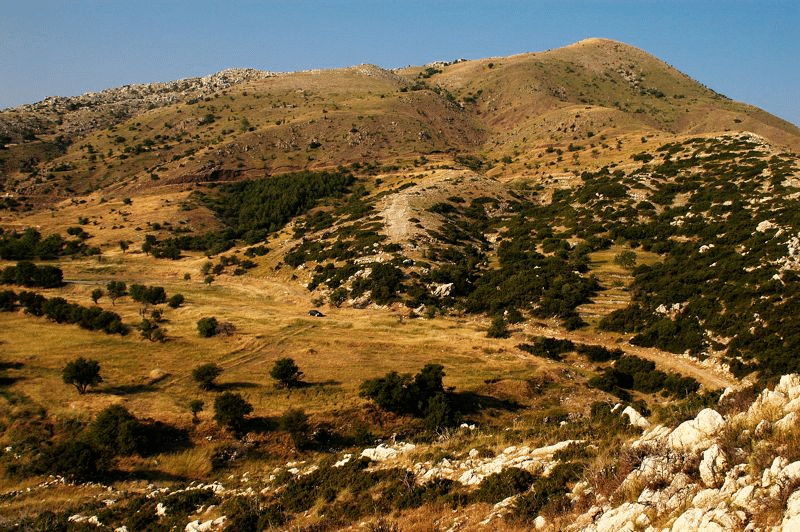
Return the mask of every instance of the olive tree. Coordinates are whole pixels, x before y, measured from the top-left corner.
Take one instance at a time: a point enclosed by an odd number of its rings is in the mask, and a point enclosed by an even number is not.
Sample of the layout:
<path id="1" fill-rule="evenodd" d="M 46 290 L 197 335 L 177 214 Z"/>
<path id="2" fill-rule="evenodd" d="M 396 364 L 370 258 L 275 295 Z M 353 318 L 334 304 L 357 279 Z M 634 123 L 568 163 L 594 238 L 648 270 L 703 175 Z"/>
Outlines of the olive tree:
<path id="1" fill-rule="evenodd" d="M 303 373 L 291 358 L 281 358 L 276 361 L 270 372 L 271 377 L 278 381 L 278 385 L 284 387 L 289 388 L 298 386 Z"/>
<path id="2" fill-rule="evenodd" d="M 62 372 L 63 382 L 74 385 L 80 394 L 84 394 L 89 386 L 95 386 L 104 380 L 100 375 L 100 364 L 95 360 L 91 360 L 80 357 L 75 360 L 68 363 L 64 368 Z"/>
<path id="3" fill-rule="evenodd" d="M 252 406 L 240 394 L 231 392 L 224 392 L 215 398 L 214 407 L 214 420 L 223 425 L 225 425 L 237 432 L 243 427 L 245 416 L 252 412 Z"/>
<path id="4" fill-rule="evenodd" d="M 206 363 L 195 368 L 192 372 L 192 377 L 199 385 L 202 390 L 209 390 L 215 388 L 215 379 L 222 373 L 223 369 L 215 363 Z"/>

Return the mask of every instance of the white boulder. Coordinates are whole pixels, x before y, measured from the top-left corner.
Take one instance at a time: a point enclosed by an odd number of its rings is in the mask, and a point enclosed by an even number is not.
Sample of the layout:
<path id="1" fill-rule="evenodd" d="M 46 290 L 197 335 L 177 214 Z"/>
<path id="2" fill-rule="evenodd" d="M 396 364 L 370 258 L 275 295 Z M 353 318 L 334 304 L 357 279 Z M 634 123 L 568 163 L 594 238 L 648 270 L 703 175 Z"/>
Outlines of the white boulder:
<path id="1" fill-rule="evenodd" d="M 701 479 L 706 487 L 718 487 L 724 479 L 726 469 L 728 464 L 728 460 L 726 455 L 716 443 L 703 452 L 701 461 L 699 465 L 699 472 Z"/>
<path id="2" fill-rule="evenodd" d="M 711 440 L 724 425 L 724 419 L 719 413 L 712 409 L 707 408 L 698 413 L 695 419 L 687 421 L 681 424 L 672 432 L 668 438 L 668 445 L 675 450 L 688 451 L 696 451 L 702 448 L 706 448 L 711 444 Z"/>

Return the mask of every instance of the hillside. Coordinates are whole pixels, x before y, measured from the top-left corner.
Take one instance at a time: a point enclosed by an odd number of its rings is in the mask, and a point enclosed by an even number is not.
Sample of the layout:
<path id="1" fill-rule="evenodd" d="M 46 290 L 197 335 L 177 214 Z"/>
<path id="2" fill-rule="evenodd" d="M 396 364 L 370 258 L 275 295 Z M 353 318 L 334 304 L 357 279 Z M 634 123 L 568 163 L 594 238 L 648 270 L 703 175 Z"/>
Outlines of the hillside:
<path id="1" fill-rule="evenodd" d="M 796 426 L 800 336 L 800 129 L 757 108 L 728 99 L 635 47 L 593 38 L 561 49 L 471 61 L 439 62 L 391 71 L 370 65 L 291 73 L 236 70 L 168 83 L 135 85 L 74 97 L 59 97 L 0 112 L 0 261 L 0 506 L 0 528 L 11 530 L 532 530 L 790 530 L 798 518 Z"/>

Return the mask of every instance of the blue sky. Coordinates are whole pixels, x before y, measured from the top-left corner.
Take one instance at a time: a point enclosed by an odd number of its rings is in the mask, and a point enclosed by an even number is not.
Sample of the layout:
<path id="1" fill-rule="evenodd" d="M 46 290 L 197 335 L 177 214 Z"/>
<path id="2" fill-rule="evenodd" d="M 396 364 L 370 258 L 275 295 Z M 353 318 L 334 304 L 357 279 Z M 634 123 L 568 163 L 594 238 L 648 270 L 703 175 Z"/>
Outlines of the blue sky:
<path id="1" fill-rule="evenodd" d="M 607 37 L 640 47 L 722 94 L 763 108 L 794 123 L 800 125 L 800 1 L 703 0 L 494 1 L 396 0 L 392 2 L 340 0 L 320 1 L 305 0 L 153 1 L 79 0 L 10 2 L 0 12 L 0 108 L 37 101 L 51 95 L 73 95 L 131 83 L 163 81 L 208 74 L 230 67 L 248 67 L 278 71 L 341 67 L 370 62 L 388 68 L 461 58 L 473 59 L 557 48 L 588 37 Z"/>

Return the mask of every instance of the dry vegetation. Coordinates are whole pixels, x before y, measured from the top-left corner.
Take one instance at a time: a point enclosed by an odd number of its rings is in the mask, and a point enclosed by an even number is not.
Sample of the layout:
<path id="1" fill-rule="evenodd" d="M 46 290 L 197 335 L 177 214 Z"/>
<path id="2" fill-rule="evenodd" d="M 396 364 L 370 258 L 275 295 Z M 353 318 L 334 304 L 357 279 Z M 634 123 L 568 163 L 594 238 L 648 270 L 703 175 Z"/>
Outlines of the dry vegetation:
<path id="1" fill-rule="evenodd" d="M 632 428 L 600 417 L 592 403 L 618 401 L 588 382 L 613 366 L 612 360 L 593 362 L 573 348 L 556 357 L 536 356 L 519 347 L 543 337 L 614 349 L 655 362 L 659 370 L 694 378 L 705 393 L 739 383 L 717 360 L 724 360 L 722 343 L 692 359 L 654 346 L 632 345 L 633 332 L 600 330 L 602 318 L 624 311 L 642 297 L 633 266 L 661 266 L 669 257 L 622 235 L 565 261 L 558 283 L 571 273 L 598 286 L 566 312 L 536 315 L 537 301 L 470 312 L 466 296 L 443 296 L 411 306 L 409 292 L 382 301 L 351 299 L 333 305 L 327 275 L 352 266 L 342 285 L 350 289 L 377 264 L 399 264 L 406 286 L 448 284 L 425 277 L 476 255 L 467 285 L 478 286 L 480 274 L 503 267 L 502 246 L 520 226 L 546 259 L 563 258 L 596 235 L 579 235 L 574 226 L 600 221 L 607 205 L 623 210 L 660 192 L 642 153 L 664 166 L 670 161 L 657 149 L 669 141 L 682 148 L 675 159 L 687 158 L 695 136 L 714 145 L 741 141 L 727 130 L 757 132 L 759 157 L 795 157 L 781 148 L 800 149 L 798 129 L 755 108 L 728 100 L 641 51 L 611 41 L 589 40 L 557 51 L 388 71 L 369 65 L 337 70 L 249 77 L 215 91 L 175 90 L 175 102 L 111 112 L 83 134 L 74 133 L 82 115 L 30 108 L 0 113 L 0 131 L 13 141 L 0 154 L 1 190 L 21 204 L 0 211 L 0 225 L 5 232 L 35 228 L 44 236 L 82 228 L 99 254 L 75 254 L 47 262 L 62 268 L 65 285 L 36 292 L 92 308 L 92 292 L 114 281 L 161 287 L 186 299 L 177 309 L 158 304 L 167 341 L 147 341 L 133 328 L 128 335 L 106 334 L 26 314 L 22 309 L 0 313 L 0 446 L 16 449 L 32 434 L 48 443 L 67 440 L 111 405 L 121 405 L 137 418 L 184 430 L 191 444 L 171 451 L 115 457 L 109 483 L 115 499 L 126 502 L 152 488 L 222 480 L 227 487 L 267 489 L 266 499 L 282 497 L 289 461 L 323 465 L 346 452 L 357 454 L 372 441 L 414 440 L 421 444 L 404 465 L 466 459 L 471 449 L 491 457 L 512 444 L 539 447 L 570 439 L 597 439 L 602 452 L 575 459 L 598 484 L 616 482 L 605 475 Z M 354 184 L 340 197 L 323 199 L 256 243 L 232 242 L 223 254 L 182 248 L 176 261 L 142 252 L 146 234 L 160 241 L 226 229 L 212 201 L 226 190 L 222 184 L 336 167 L 354 173 Z M 397 479 L 393 469 L 367 490 L 375 500 L 373 512 L 333 507 L 364 496 L 346 482 L 301 511 L 291 511 L 294 530 L 331 529 L 366 521 L 370 530 L 479 530 L 493 506 L 453 487 L 448 496 L 424 494 L 425 504 L 385 502 Z M 448 426 L 426 427 L 424 419 L 386 410 L 359 394 L 363 382 L 393 372 L 414 374 L 428 363 L 444 366 L 443 389 L 472 430 Z M 92 484 L 44 485 L 46 472 L 18 473 L 0 479 L 1 528 L 45 512 L 78 512 L 104 499 L 105 488 Z M 641 410 L 670 405 L 654 415 L 666 422 L 682 421 L 716 396 L 701 393 L 682 398 L 632 389 L 629 402 Z M 249 430 L 239 435 L 214 421 L 214 400 L 223 392 L 237 392 L 253 406 Z M 564 200 L 611 167 L 636 191 L 610 204 L 601 194 Z M 103 382 L 82 395 L 61 380 L 63 367 L 78 356 L 99 361 Z M 303 409 L 311 429 L 323 428 L 341 440 L 302 447 L 279 419 L 290 409 Z M 142 321 L 142 305 L 126 295 L 113 303 L 106 293 L 96 302 L 133 327 Z M 287 262 L 303 244 L 323 243 L 322 253 L 360 238 L 369 242 L 367 251 L 354 246 L 333 257 Z M 277 360 L 289 357 L 303 370 L 302 387 L 278 387 L 269 373 Z M 224 256 L 242 259 L 259 244 L 267 247 L 240 276 L 229 265 L 210 276 L 208 270 Z M 191 370 L 210 361 L 223 368 L 213 390 L 200 390 Z M 234 326 L 231 333 L 202 338 L 196 322 L 211 315 Z M 691 193 L 637 215 L 644 226 L 658 214 L 691 204 Z M 535 514 L 490 524 L 499 530 L 528 530 Z M 539 509 L 555 529 L 568 523 L 556 503 Z M 542 212 L 550 204 L 564 207 L 529 227 L 520 212 Z M 535 484 L 559 502 L 564 495 L 542 475 Z M 499 316 L 509 336 L 486 337 Z M 238 511 L 229 500 L 213 517 Z M 219 465 L 219 455 L 231 449 L 240 454 Z M 2 456 L 4 466 L 32 456 L 12 457 Z M 692 235 L 669 237 L 670 242 L 694 241 Z M 619 259 L 635 249 L 635 265 Z M 192 401 L 205 403 L 193 420 Z M 341 522 L 322 513 L 344 511 Z M 31 116 L 50 123 L 37 130 Z M 93 108 L 81 100 L 76 114 Z M 565 327 L 567 314 L 581 323 Z M 740 163 L 753 155 L 735 152 Z M 308 315 L 316 307 L 325 317 Z M 313 291 L 307 285 L 322 276 Z"/>

